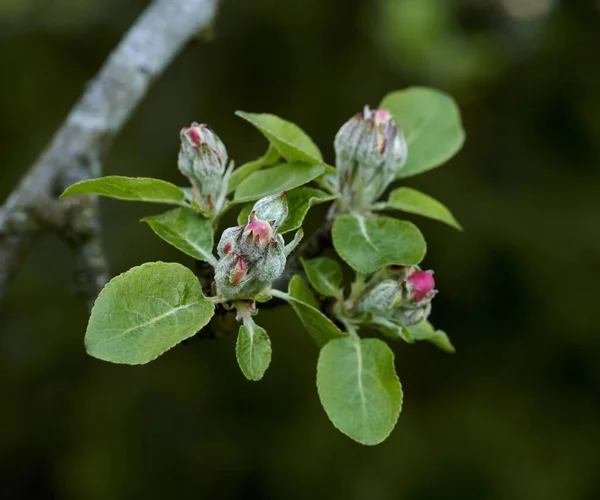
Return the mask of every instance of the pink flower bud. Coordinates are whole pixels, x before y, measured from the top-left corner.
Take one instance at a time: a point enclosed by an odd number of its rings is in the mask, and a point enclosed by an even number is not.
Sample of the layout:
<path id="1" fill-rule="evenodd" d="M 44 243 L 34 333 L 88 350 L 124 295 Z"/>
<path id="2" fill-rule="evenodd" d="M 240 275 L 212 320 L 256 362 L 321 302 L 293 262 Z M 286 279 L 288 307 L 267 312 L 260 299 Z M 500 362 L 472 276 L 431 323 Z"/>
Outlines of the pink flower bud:
<path id="1" fill-rule="evenodd" d="M 266 221 L 256 219 L 251 222 L 245 227 L 244 231 L 247 235 L 247 237 L 253 239 L 255 243 L 259 243 L 264 249 L 272 239 L 273 235 L 273 229 L 270 224 Z"/>
<path id="2" fill-rule="evenodd" d="M 228 158 L 226 149 L 220 138 L 204 124 L 193 123 L 190 127 L 185 127 L 180 131 L 181 146 L 178 158 L 178 169 L 189 179 L 193 186 L 197 188 L 196 200 L 202 208 L 211 210 L 215 207 L 212 201 L 207 201 L 209 196 L 213 200 L 218 199 L 218 195 L 223 190 L 224 179 Z"/>
<path id="3" fill-rule="evenodd" d="M 217 135 L 205 124 L 198 124 L 194 122 L 190 127 L 184 127 L 181 131 L 181 137 L 182 141 L 187 141 L 190 146 L 197 148 L 205 144 L 209 149 L 213 150 L 220 163 L 223 164 L 227 157 L 225 147 Z"/>
<path id="4" fill-rule="evenodd" d="M 363 137 L 357 151 L 357 161 L 368 169 L 382 170 L 383 172 L 396 174 L 399 169 L 403 166 L 406 159 L 406 145 L 402 131 L 394 122 L 393 117 L 387 110 L 380 109 L 372 110 L 366 105 L 363 112 L 363 118 L 369 126 L 369 130 Z"/>
<path id="5" fill-rule="evenodd" d="M 370 205 L 383 193 L 404 165 L 407 157 L 407 146 L 401 127 L 395 124 L 393 116 L 389 111 L 381 109 L 372 110 L 366 105 L 363 112 L 356 115 L 342 126 L 335 138 L 336 164 L 339 184 L 342 195 L 342 206 L 344 210 L 349 208 L 359 211 L 368 210 Z"/>
<path id="6" fill-rule="evenodd" d="M 236 255 L 237 259 L 235 266 L 231 275 L 231 281 L 232 285 L 237 285 L 243 280 L 246 275 L 248 271 L 248 266 L 241 256 Z"/>
<path id="7" fill-rule="evenodd" d="M 411 293 L 412 302 L 420 302 L 430 297 L 433 297 L 435 284 L 434 278 L 430 272 L 424 271 L 416 271 L 407 278 L 407 285 Z"/>

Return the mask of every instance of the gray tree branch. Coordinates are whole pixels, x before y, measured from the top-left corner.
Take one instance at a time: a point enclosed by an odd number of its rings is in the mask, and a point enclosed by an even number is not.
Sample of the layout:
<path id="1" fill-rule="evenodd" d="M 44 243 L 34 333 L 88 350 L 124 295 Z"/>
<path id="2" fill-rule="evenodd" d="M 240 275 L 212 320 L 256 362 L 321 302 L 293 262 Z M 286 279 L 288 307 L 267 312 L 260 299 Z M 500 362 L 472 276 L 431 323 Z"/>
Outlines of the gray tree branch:
<path id="1" fill-rule="evenodd" d="M 0 210 L 0 302 L 4 296 L 9 279 L 16 272 L 20 257 L 31 243 L 43 232 L 50 231 L 58 233 L 73 251 L 75 263 L 76 281 L 81 291 L 93 300 L 108 278 L 108 272 L 101 248 L 97 198 L 90 196 L 80 196 L 73 199 L 59 201 L 57 197 L 69 184 L 101 175 L 101 162 L 110 144 L 143 98 L 152 82 L 158 77 L 191 38 L 211 23 L 215 13 L 217 0 L 155 0 L 145 11 L 111 54 L 95 78 L 91 81 L 46 149 L 16 187 Z"/>

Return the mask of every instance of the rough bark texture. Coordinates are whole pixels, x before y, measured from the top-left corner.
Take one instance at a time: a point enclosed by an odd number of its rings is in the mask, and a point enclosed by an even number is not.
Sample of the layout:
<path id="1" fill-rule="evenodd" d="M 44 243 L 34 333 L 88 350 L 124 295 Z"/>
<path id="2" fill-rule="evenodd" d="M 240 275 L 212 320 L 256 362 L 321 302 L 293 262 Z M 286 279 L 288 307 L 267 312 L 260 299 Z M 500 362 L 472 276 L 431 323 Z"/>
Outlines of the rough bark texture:
<path id="1" fill-rule="evenodd" d="M 217 0 L 156 0 L 144 12 L 109 57 L 96 77 L 92 80 L 46 149 L 24 177 L 0 209 L 0 302 L 6 292 L 8 281 L 17 269 L 20 257 L 37 236 L 46 231 L 57 232 L 73 251 L 77 286 L 92 301 L 108 279 L 107 265 L 101 250 L 97 198 L 90 196 L 80 196 L 66 200 L 57 200 L 58 196 L 69 184 L 101 175 L 101 161 L 110 144 L 145 95 L 151 83 L 157 78 L 192 37 L 211 23 L 215 13 Z"/>

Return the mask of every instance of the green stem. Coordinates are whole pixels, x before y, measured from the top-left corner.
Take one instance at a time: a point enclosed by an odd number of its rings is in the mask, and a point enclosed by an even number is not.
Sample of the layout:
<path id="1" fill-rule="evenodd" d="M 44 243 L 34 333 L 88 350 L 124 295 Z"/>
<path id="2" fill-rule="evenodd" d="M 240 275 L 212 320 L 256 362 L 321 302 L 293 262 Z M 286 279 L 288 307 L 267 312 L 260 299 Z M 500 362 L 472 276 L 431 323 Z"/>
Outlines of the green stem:
<path id="1" fill-rule="evenodd" d="M 219 304 L 228 302 L 228 300 L 221 297 L 213 296 L 215 297 L 205 297 L 205 301 L 206 300 L 214 304 Z"/>
<path id="2" fill-rule="evenodd" d="M 251 330 L 255 325 L 252 316 L 258 313 L 254 301 L 236 301 L 232 303 L 237 312 L 236 320 L 242 319 L 243 324 Z"/>
<path id="3" fill-rule="evenodd" d="M 360 339 L 360 337 L 358 334 L 358 328 L 352 323 L 344 318 L 339 318 L 340 320 L 344 325 L 344 326 L 349 334 L 356 339 Z"/>
<path id="4" fill-rule="evenodd" d="M 271 289 L 269 292 L 270 295 L 274 296 L 289 302 L 295 299 L 292 296 L 285 292 L 275 289 Z"/>
<path id="5" fill-rule="evenodd" d="M 351 292 L 348 300 L 352 307 L 356 306 L 356 304 L 364 288 L 366 281 L 366 274 L 358 273 L 357 271 L 355 279 L 351 286 Z"/>

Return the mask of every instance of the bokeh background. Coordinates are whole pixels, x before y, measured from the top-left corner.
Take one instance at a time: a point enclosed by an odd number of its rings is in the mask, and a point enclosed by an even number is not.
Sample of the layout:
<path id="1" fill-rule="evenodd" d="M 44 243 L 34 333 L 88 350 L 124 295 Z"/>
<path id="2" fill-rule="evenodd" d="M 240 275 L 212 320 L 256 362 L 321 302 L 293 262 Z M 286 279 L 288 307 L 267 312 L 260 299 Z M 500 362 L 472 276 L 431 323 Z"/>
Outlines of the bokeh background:
<path id="1" fill-rule="evenodd" d="M 208 43 L 205 34 L 189 46 L 155 85 L 112 148 L 104 167 L 105 174 L 155 176 L 182 184 L 176 165 L 179 129 L 194 120 L 210 123 L 225 141 L 238 164 L 261 155 L 265 148 L 264 138 L 232 113 L 237 109 L 276 113 L 299 124 L 314 137 L 329 162 L 333 161 L 332 139 L 340 124 L 366 104 L 376 105 L 385 93 L 412 85 L 431 85 L 452 93 L 462 109 L 467 136 L 465 148 L 444 167 L 405 181 L 447 203 L 464 226 L 464 234 L 432 221 L 416 219 L 430 244 L 425 266 L 435 269 L 439 290 L 431 320 L 450 334 L 458 353 L 449 356 L 429 345 L 394 344 L 397 367 L 405 392 L 404 408 L 396 430 L 386 442 L 373 448 L 359 446 L 335 430 L 321 409 L 315 387 L 317 350 L 287 307 L 260 314 L 260 321 L 271 333 L 275 358 L 261 383 L 246 382 L 235 363 L 234 338 L 188 341 L 145 367 L 111 365 L 86 356 L 82 343 L 87 319 L 85 302 L 71 294 L 69 252 L 50 235 L 30 251 L 0 313 L 0 499 L 130 500 L 139 498 L 445 500 L 594 500 L 600 498 L 600 337 L 597 282 L 600 262 L 600 1 L 586 0 L 224 0 Z M 139 0 L 0 0 L 0 194 L 4 199 L 50 138 L 103 60 L 147 3 Z M 138 219 L 162 208 L 107 200 L 102 202 L 105 244 L 114 274 L 151 259 L 193 263 L 153 235 Z M 307 230 L 314 229 L 324 211 L 313 208 Z"/>

